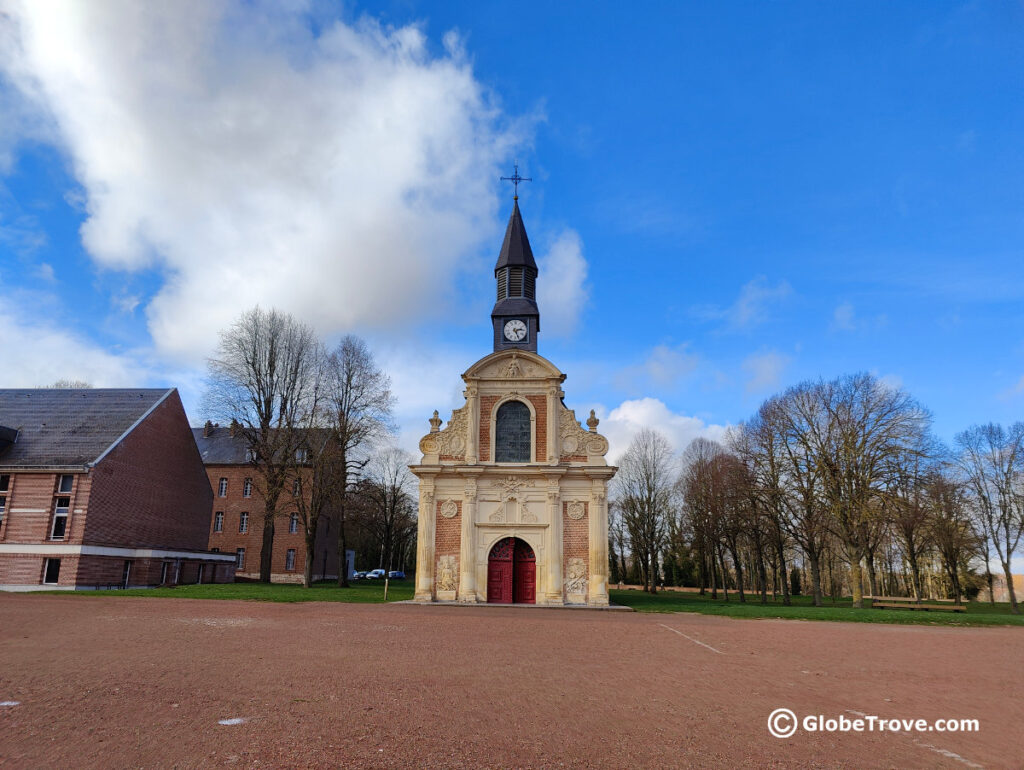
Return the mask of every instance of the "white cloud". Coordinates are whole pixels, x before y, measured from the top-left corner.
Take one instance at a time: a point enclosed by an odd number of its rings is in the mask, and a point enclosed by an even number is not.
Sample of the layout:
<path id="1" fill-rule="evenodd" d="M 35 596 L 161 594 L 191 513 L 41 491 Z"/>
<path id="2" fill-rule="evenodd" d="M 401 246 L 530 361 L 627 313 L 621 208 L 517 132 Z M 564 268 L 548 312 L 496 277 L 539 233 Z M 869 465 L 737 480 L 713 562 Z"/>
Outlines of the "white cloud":
<path id="1" fill-rule="evenodd" d="M 727 307 L 711 305 L 698 306 L 693 309 L 695 315 L 706 320 L 723 320 L 731 329 L 745 329 L 761 324 L 769 319 L 773 307 L 781 303 L 793 293 L 789 283 L 783 280 L 774 285 L 770 285 L 764 276 L 759 276 L 745 284 L 741 289 L 739 295 L 733 304 Z"/>
<path id="2" fill-rule="evenodd" d="M 567 228 L 554 240 L 546 254 L 538 259 L 538 302 L 542 315 L 542 329 L 546 337 L 566 337 L 573 333 L 586 303 L 588 294 L 586 282 L 588 266 L 583 254 L 582 241 L 577 232 Z"/>
<path id="3" fill-rule="evenodd" d="M 840 330 L 853 331 L 856 327 L 854 306 L 849 302 L 843 302 L 835 308 L 833 315 L 833 327 Z"/>
<path id="4" fill-rule="evenodd" d="M 0 310 L 0 338 L 3 342 L 4 374 L 3 387 L 36 387 L 45 386 L 61 379 L 86 381 L 97 387 L 138 387 L 150 378 L 146 366 L 132 353 L 118 354 L 107 351 L 82 337 L 43 320 L 25 318 L 23 314 Z M 9 295 L 0 297 L 0 306 L 9 307 L 16 306 Z"/>
<path id="5" fill-rule="evenodd" d="M 702 364 L 702 359 L 698 354 L 690 352 L 688 342 L 677 346 L 658 345 L 651 349 L 646 359 L 640 364 L 620 368 L 614 378 L 616 387 L 629 393 L 657 388 L 661 389 L 675 386 L 695 373 Z"/>
<path id="6" fill-rule="evenodd" d="M 790 357 L 786 356 L 775 351 L 770 351 L 765 353 L 753 354 L 744 359 L 741 367 L 748 373 L 748 379 L 745 385 L 745 390 L 748 394 L 759 393 L 778 387 L 781 381 L 782 373 L 791 361 Z"/>
<path id="7" fill-rule="evenodd" d="M 454 35 L 445 36 L 446 54 L 432 57 L 418 27 L 386 28 L 366 19 L 354 24 L 328 23 L 314 34 L 302 14 L 269 3 L 250 6 L 239 1 L 154 3 L 112 2 L 15 2 L 0 20 L 0 67 L 59 135 L 86 200 L 82 242 L 99 267 L 133 271 L 156 267 L 166 280 L 145 310 L 158 353 L 196 365 L 216 342 L 216 332 L 256 302 L 297 314 L 325 334 L 358 326 L 385 326 L 445 313 L 455 272 L 474 268 L 481 238 L 496 231 L 494 181 L 501 163 L 525 132 L 525 123 L 502 116 L 476 78 Z M 571 284 L 586 274 L 577 240 L 557 240 L 550 272 Z"/>
<path id="8" fill-rule="evenodd" d="M 614 464 L 627 449 L 634 436 L 643 428 L 653 428 L 666 436 L 675 451 L 682 452 L 694 438 L 703 437 L 718 441 L 722 441 L 729 426 L 706 423 L 700 418 L 675 412 L 669 409 L 665 403 L 658 399 L 648 397 L 624 401 L 609 412 L 602 408 L 596 410 L 601 420 L 597 430 L 609 439 L 610 449 L 608 455 L 609 462 Z"/>

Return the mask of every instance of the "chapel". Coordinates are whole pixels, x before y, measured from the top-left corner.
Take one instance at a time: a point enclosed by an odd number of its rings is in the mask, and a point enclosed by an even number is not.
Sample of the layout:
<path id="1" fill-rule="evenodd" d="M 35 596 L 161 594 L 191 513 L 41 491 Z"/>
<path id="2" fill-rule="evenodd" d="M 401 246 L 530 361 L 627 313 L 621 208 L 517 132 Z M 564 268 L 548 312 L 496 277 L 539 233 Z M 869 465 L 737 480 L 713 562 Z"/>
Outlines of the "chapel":
<path id="1" fill-rule="evenodd" d="M 538 272 L 516 197 L 495 268 L 496 302 L 492 311 L 493 352 L 471 365 L 463 375 L 465 404 L 454 411 L 444 428 L 436 410 L 430 420 L 431 431 L 420 440 L 421 462 L 409 467 L 419 480 L 419 511 L 415 600 L 421 602 L 475 602 L 608 606 L 608 535 L 607 484 L 617 470 L 605 461 L 609 441 L 597 432 L 598 421 L 592 409 L 585 429 L 564 402 L 562 384 L 567 376 L 536 351 L 541 318 L 536 299 Z"/>

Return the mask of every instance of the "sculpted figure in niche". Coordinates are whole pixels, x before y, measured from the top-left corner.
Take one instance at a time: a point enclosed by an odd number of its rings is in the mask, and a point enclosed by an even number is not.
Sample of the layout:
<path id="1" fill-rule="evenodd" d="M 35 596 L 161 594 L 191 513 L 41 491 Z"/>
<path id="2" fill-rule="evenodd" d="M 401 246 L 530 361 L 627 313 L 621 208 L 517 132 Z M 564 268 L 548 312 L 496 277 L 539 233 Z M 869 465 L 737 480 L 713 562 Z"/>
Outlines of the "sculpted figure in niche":
<path id="1" fill-rule="evenodd" d="M 457 587 L 456 574 L 456 562 L 454 556 L 449 555 L 440 557 L 439 564 L 437 587 L 439 591 L 455 591 Z"/>

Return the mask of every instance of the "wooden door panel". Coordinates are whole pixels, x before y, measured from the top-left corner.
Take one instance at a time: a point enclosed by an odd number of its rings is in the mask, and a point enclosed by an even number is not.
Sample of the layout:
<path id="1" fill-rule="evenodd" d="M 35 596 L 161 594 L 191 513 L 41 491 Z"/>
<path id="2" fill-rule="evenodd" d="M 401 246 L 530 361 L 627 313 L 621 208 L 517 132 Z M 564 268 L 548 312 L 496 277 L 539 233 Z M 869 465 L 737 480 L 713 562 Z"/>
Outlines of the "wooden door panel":
<path id="1" fill-rule="evenodd" d="M 513 565 L 511 561 L 492 561 L 488 564 L 488 578 L 487 599 L 488 603 L 511 603 L 513 599 Z"/>

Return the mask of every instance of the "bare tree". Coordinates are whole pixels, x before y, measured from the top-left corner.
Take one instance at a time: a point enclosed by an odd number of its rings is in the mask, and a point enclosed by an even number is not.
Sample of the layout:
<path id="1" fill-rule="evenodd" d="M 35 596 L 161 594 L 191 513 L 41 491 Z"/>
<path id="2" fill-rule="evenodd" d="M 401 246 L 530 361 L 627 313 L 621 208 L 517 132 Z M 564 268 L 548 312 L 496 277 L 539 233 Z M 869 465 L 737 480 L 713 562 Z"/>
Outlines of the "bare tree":
<path id="1" fill-rule="evenodd" d="M 408 467 L 412 459 L 409 454 L 400 449 L 392 448 L 375 455 L 365 469 L 357 490 L 361 502 L 359 524 L 380 544 L 377 567 L 391 571 L 395 563 L 395 555 L 402 552 L 401 546 L 416 529 L 416 502 L 414 498 L 414 479 Z"/>
<path id="2" fill-rule="evenodd" d="M 346 515 L 350 488 L 371 458 L 370 452 L 375 443 L 393 430 L 391 423 L 393 402 L 389 378 L 377 368 L 372 354 L 362 339 L 352 335 L 345 335 L 328 359 L 327 368 L 328 400 L 337 449 L 337 488 L 336 507 L 338 523 L 338 545 L 339 564 L 346 565 Z M 348 586 L 347 570 L 342 567 L 339 571 L 338 586 Z"/>
<path id="3" fill-rule="evenodd" d="M 814 386 L 826 419 L 817 424 L 812 433 L 812 448 L 821 467 L 823 490 L 830 509 L 830 526 L 843 547 L 850 567 L 850 585 L 854 608 L 863 608 L 862 566 L 872 547 L 875 520 L 879 514 L 878 497 L 888 483 L 893 457 L 918 451 L 930 423 L 929 413 L 901 389 L 889 387 L 871 375 L 861 373 Z"/>
<path id="4" fill-rule="evenodd" d="M 960 463 L 968 484 L 972 500 L 988 539 L 995 548 L 1005 575 L 1012 613 L 1020 613 L 1014 588 L 1010 562 L 1024 535 L 1024 422 L 1018 422 L 1007 428 L 997 424 L 976 425 L 956 435 L 956 442 L 961 450 Z"/>
<path id="5" fill-rule="evenodd" d="M 972 527 L 966 508 L 962 486 L 944 474 L 935 472 L 923 484 L 923 495 L 928 514 L 927 523 L 930 538 L 937 550 L 950 583 L 957 604 L 961 603 L 963 594 L 960 576 L 960 572 L 979 551 L 978 538 Z"/>
<path id="6" fill-rule="evenodd" d="M 205 410 L 213 417 L 239 423 L 248 448 L 249 461 L 258 472 L 257 483 L 264 502 L 262 543 L 260 562 L 260 581 L 269 582 L 276 519 L 282 491 L 291 478 L 295 453 L 300 447 L 303 436 L 301 426 L 315 406 L 314 399 L 322 357 L 322 347 L 311 327 L 285 313 L 256 307 L 243 313 L 232 326 L 221 334 L 217 356 L 208 360 L 208 386 L 205 398 Z"/>
<path id="7" fill-rule="evenodd" d="M 667 515 L 672 502 L 673 488 L 676 476 L 671 447 L 663 435 L 653 430 L 644 428 L 637 434 L 619 463 L 619 470 L 614 480 L 616 503 L 630 538 L 633 557 L 639 563 L 646 590 L 653 594 L 657 591 L 658 557 L 664 547 L 667 531 Z"/>
<path id="8" fill-rule="evenodd" d="M 330 520 L 339 485 L 339 453 L 333 430 L 320 424 L 315 418 L 305 430 L 299 450 L 295 453 L 293 465 L 294 505 L 303 529 L 306 557 L 302 584 L 307 588 L 312 586 L 316 542 L 321 529 L 329 531 Z M 347 563 L 341 562 L 338 568 L 347 572 Z M 313 414 L 323 414 L 318 408 Z"/>
<path id="9" fill-rule="evenodd" d="M 44 386 L 48 389 L 92 389 L 93 387 L 92 383 L 82 380 L 63 378 L 57 380 L 52 384 L 48 386 Z"/>

